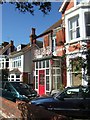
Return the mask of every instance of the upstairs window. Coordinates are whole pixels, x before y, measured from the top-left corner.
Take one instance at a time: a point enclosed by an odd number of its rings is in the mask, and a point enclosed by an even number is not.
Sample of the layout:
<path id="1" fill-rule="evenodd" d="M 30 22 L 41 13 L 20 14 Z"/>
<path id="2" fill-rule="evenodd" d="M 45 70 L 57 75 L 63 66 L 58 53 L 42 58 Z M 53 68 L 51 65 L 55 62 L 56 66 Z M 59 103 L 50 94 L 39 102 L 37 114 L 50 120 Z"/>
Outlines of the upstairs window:
<path id="1" fill-rule="evenodd" d="M 89 36 L 90 38 L 90 12 L 86 13 L 85 14 L 85 21 L 86 33 L 87 38 Z"/>
<path id="2" fill-rule="evenodd" d="M 79 20 L 79 16 L 76 16 L 70 19 L 69 20 L 69 32 L 70 40 L 72 40 L 80 37 L 80 31 Z"/>
<path id="3" fill-rule="evenodd" d="M 76 4 L 79 5 L 77 4 L 89 2 L 89 0 L 76 0 Z"/>

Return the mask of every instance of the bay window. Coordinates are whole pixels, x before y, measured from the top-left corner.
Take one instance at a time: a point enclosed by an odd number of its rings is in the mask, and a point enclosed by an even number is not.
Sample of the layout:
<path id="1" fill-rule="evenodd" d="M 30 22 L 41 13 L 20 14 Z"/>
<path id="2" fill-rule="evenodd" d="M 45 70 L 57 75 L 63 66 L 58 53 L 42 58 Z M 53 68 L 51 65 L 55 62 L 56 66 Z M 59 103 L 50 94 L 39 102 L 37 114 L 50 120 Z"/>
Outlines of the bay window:
<path id="1" fill-rule="evenodd" d="M 74 17 L 69 19 L 69 32 L 70 40 L 72 40 L 80 37 L 80 31 L 79 20 L 79 16 L 78 15 Z"/>
<path id="2" fill-rule="evenodd" d="M 82 84 L 82 68 L 80 62 L 82 59 L 80 58 L 74 58 L 70 60 L 71 67 L 72 69 L 71 68 L 71 73 L 72 85 L 78 85 Z"/>
<path id="3" fill-rule="evenodd" d="M 21 56 L 19 56 L 12 59 L 12 67 L 14 67 L 12 68 L 21 67 Z"/>
<path id="4" fill-rule="evenodd" d="M 86 36 L 90 36 L 90 12 L 86 13 L 85 14 L 85 24 L 86 32 Z"/>

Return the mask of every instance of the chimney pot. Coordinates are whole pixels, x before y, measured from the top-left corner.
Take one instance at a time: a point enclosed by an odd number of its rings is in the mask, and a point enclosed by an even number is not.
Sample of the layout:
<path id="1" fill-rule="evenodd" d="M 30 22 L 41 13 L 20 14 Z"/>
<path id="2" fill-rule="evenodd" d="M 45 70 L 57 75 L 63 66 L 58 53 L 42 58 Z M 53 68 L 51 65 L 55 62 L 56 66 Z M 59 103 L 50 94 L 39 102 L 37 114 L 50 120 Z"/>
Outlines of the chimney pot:
<path id="1" fill-rule="evenodd" d="M 32 35 L 35 35 L 35 28 L 32 28 Z"/>

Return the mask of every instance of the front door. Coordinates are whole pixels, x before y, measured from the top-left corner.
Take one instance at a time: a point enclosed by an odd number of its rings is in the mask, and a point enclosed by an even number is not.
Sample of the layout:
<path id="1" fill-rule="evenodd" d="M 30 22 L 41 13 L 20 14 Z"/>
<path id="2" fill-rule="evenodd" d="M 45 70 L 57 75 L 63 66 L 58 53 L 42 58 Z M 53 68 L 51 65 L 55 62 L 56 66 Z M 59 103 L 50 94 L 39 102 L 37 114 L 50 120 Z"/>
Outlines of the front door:
<path id="1" fill-rule="evenodd" d="M 41 95 L 45 94 L 45 71 L 43 70 L 39 70 L 39 94 Z"/>

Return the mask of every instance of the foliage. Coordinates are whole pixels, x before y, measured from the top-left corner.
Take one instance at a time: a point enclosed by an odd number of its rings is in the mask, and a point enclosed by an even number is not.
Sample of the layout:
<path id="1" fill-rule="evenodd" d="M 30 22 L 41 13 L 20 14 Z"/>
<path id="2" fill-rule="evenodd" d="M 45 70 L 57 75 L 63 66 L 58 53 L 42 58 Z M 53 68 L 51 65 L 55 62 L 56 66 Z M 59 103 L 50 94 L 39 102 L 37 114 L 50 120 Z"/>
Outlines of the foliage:
<path id="1" fill-rule="evenodd" d="M 19 0 L 15 1 L 17 0 L 12 0 L 8 3 L 15 5 L 16 9 L 17 9 L 21 12 L 25 13 L 28 12 L 32 14 L 33 15 L 34 15 L 35 7 L 38 7 L 38 11 L 39 10 L 43 13 L 45 14 L 43 15 L 48 14 L 49 11 L 50 13 L 51 7 L 51 3 L 49 2 L 27 2 Z M 2 1 L 4 0 L 0 0 L 1 5 L 2 4 L 7 2 L 7 0 Z"/>
<path id="2" fill-rule="evenodd" d="M 60 84 L 60 86 L 59 90 L 62 91 L 64 90 L 64 85 L 62 84 Z"/>

